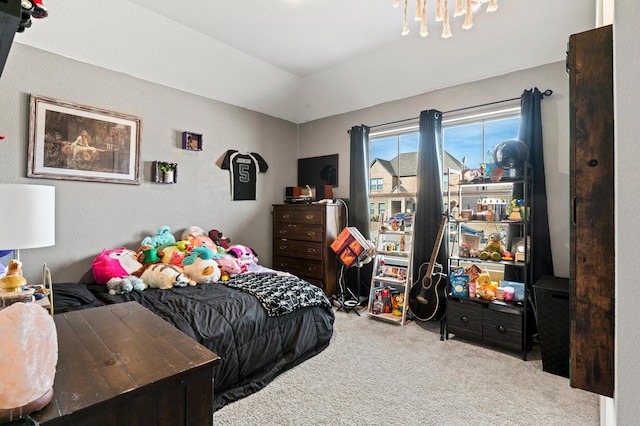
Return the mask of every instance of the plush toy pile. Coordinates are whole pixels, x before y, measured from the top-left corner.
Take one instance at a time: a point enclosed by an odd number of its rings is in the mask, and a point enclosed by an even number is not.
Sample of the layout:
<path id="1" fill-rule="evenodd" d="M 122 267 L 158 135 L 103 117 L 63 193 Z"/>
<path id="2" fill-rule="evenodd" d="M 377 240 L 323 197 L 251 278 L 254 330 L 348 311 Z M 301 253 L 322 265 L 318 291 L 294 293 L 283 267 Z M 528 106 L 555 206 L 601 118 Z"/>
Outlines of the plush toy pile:
<path id="1" fill-rule="evenodd" d="M 208 232 L 197 226 L 191 226 L 184 230 L 180 240 L 176 240 L 168 226 L 161 226 L 156 234 L 145 237 L 135 251 L 123 247 L 115 249 L 103 250 L 93 261 L 92 270 L 95 281 L 106 286 L 110 294 L 122 294 L 134 291 L 140 292 L 147 288 L 167 289 L 216 282 L 249 270 L 252 264 L 258 264 L 257 254 L 251 248 L 243 245 L 231 245 L 229 240 L 220 230 L 212 230 Z"/>

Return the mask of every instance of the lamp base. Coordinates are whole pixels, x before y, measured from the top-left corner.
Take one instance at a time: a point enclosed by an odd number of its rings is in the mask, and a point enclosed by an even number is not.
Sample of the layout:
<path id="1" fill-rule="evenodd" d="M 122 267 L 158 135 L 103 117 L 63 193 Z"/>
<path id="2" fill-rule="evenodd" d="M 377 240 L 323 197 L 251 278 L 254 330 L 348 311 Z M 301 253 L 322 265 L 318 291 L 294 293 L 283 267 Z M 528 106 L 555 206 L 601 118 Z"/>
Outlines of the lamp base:
<path id="1" fill-rule="evenodd" d="M 11 408 L 6 409 L 0 408 L 0 422 L 2 423 L 17 420 L 23 418 L 36 411 L 38 411 L 45 407 L 52 399 L 54 394 L 53 388 L 50 388 L 45 394 L 21 407 Z"/>

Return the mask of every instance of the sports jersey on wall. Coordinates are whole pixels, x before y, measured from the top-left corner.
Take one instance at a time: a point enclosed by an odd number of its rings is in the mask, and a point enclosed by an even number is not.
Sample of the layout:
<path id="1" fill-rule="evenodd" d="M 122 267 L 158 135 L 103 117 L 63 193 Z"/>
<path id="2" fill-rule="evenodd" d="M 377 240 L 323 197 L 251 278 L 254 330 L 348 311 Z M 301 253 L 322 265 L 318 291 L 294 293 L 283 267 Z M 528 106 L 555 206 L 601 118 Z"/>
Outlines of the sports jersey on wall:
<path id="1" fill-rule="evenodd" d="M 259 172 L 266 172 L 268 168 L 266 161 L 257 153 L 242 153 L 236 150 L 228 150 L 225 155 L 222 163 L 221 168 L 230 172 L 232 200 L 256 200 L 256 191 L 257 177 Z"/>

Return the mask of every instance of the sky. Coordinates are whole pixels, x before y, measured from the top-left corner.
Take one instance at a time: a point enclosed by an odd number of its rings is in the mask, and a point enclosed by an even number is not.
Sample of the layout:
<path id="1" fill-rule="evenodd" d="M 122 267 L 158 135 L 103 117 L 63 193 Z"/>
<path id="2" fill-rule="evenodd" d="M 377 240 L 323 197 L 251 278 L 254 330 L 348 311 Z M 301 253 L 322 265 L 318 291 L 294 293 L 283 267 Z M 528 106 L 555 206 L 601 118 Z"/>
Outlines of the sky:
<path id="1" fill-rule="evenodd" d="M 518 116 L 499 120 L 485 121 L 485 139 L 483 148 L 482 133 L 482 123 L 475 123 L 444 127 L 443 132 L 445 151 L 461 162 L 465 159 L 464 163 L 471 168 L 478 168 L 482 162 L 491 162 L 490 156 L 497 145 L 501 142 L 511 139 L 517 139 L 520 117 Z M 418 131 L 413 133 L 371 140 L 371 147 L 370 160 L 377 158 L 388 160 L 396 157 L 398 153 L 413 152 L 417 151 L 418 141 Z"/>

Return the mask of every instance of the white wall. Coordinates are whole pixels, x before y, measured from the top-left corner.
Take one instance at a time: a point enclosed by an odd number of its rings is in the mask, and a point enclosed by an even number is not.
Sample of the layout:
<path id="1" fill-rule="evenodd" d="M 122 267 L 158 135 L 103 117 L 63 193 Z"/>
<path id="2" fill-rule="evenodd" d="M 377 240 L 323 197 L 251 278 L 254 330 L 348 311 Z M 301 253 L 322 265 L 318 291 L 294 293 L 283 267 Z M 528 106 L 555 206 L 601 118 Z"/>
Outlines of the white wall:
<path id="1" fill-rule="evenodd" d="M 300 125 L 299 156 L 303 157 L 333 153 L 339 153 L 339 186 L 335 191 L 335 196 L 347 198 L 349 194 L 349 136 L 347 132 L 352 126 L 362 124 L 372 126 L 419 116 L 420 111 L 427 109 L 436 109 L 444 112 L 475 105 L 518 97 L 527 89 L 537 87 L 542 91 L 550 88 L 554 94 L 542 101 L 544 150 L 548 209 L 555 276 L 569 277 L 569 137 L 568 114 L 569 85 L 564 61 L 530 69 L 466 84 L 455 86 L 421 95 L 315 121 Z"/>
<path id="2" fill-rule="evenodd" d="M 640 311 L 637 306 L 640 301 L 640 289 L 637 266 L 638 262 L 637 222 L 633 214 L 640 209 L 640 198 L 638 190 L 640 179 L 640 169 L 638 165 L 640 157 L 638 107 L 640 96 L 640 83 L 637 72 L 640 68 L 640 49 L 637 26 L 640 21 L 640 3 L 636 0 L 617 0 L 615 4 L 614 27 L 614 78 L 615 112 L 615 169 L 616 173 L 615 190 L 616 263 L 615 268 L 616 281 L 615 368 L 616 373 L 614 394 L 615 400 L 615 415 L 618 426 L 637 425 L 640 418 L 640 405 L 637 400 L 640 393 L 640 370 L 638 366 L 638 354 L 640 350 Z"/>
<path id="3" fill-rule="evenodd" d="M 0 134 L 7 136 L 0 143 L 0 182 L 52 185 L 56 187 L 56 243 L 55 247 L 20 251 L 26 277 L 31 282 L 40 282 L 43 260 L 51 267 L 54 281 L 78 281 L 90 268 L 92 259 L 104 248 L 128 247 L 135 250 L 145 236 L 155 234 L 160 225 L 168 225 L 178 238 L 184 228 L 192 225 L 221 230 L 236 243 L 248 245 L 257 251 L 262 265 L 269 266 L 271 261 L 271 204 L 282 202 L 285 187 L 295 183 L 297 125 L 289 122 L 75 61 L 14 42 L 0 80 Z M 29 93 L 139 116 L 143 119 L 141 147 L 141 186 L 26 178 L 29 116 Z M 254 201 L 230 201 L 229 171 L 220 169 L 214 162 L 228 149 L 257 152 L 265 158 L 270 169 L 258 178 L 258 199 Z M 177 186 L 151 183 L 151 163 L 156 160 L 178 162 L 179 176 Z M 180 149 L 181 134 L 184 130 L 203 134 L 203 152 Z"/>

